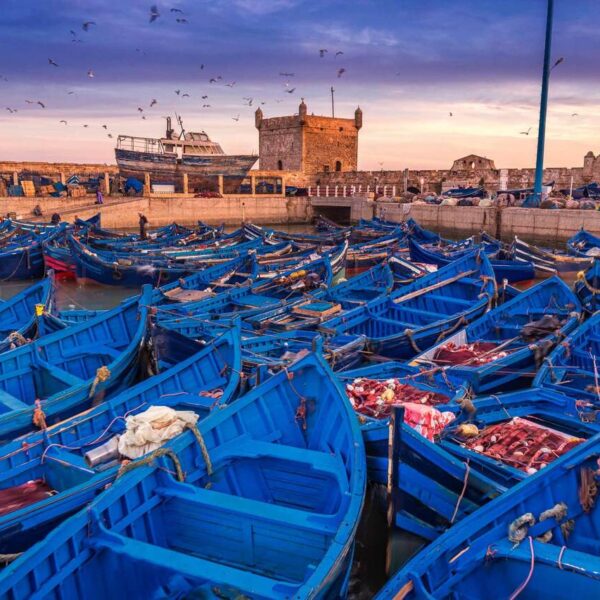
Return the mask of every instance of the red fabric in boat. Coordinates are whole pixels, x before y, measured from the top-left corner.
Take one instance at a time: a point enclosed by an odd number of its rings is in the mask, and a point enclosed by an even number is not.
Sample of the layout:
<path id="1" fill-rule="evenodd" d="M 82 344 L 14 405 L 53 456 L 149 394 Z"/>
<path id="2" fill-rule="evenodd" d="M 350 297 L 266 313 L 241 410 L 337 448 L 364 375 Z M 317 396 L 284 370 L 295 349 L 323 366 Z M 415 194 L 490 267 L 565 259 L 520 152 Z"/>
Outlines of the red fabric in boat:
<path id="1" fill-rule="evenodd" d="M 397 379 L 382 381 L 360 378 L 345 387 L 351 403 L 357 412 L 376 418 L 386 418 L 390 416 L 392 406 L 408 403 L 421 404 L 431 406 L 448 403 L 450 398 L 443 394 L 419 389 L 409 384 L 402 383 Z"/>
<path id="2" fill-rule="evenodd" d="M 444 365 L 483 364 L 490 362 L 506 355 L 506 352 L 500 352 L 494 353 L 493 350 L 497 345 L 491 342 L 476 342 L 472 344 L 466 344 L 457 346 L 452 341 L 438 348 L 434 355 L 433 360 L 436 364 Z"/>
<path id="3" fill-rule="evenodd" d="M 485 428 L 476 437 L 468 439 L 463 445 L 468 448 L 486 455 L 528 473 L 536 472 L 584 441 L 580 438 L 576 438 L 542 425 L 517 417 L 511 421 L 493 425 Z"/>
<path id="4" fill-rule="evenodd" d="M 53 490 L 42 479 L 36 479 L 23 484 L 2 490 L 0 490 L 0 516 L 10 513 L 51 496 Z"/>

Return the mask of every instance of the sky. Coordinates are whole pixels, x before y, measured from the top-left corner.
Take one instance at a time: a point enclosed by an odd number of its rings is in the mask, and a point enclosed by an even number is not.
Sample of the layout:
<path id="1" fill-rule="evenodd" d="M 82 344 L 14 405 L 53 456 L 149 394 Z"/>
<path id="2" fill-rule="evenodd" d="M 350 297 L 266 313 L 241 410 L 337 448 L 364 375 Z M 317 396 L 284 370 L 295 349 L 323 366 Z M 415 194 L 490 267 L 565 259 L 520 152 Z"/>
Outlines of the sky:
<path id="1" fill-rule="evenodd" d="M 359 145 L 359 169 L 449 168 L 455 158 L 472 153 L 494 158 L 497 168 L 534 166 L 547 0 L 177 0 L 157 4 L 158 17 L 150 23 L 151 3 L 131 0 L 0 0 L 0 160 L 114 163 L 114 146 L 118 134 L 158 137 L 163 133 L 166 115 L 180 114 L 188 130 L 204 130 L 230 154 L 258 152 L 258 133 L 254 126 L 254 110 L 260 106 L 265 117 L 294 114 L 302 97 L 314 114 L 331 114 L 330 86 L 335 88 L 336 115 L 351 117 L 359 104 L 364 113 Z M 545 166 L 581 166 L 586 151 L 600 152 L 600 2 L 596 0 L 556 0 L 552 60 L 564 59 L 551 74 Z"/>

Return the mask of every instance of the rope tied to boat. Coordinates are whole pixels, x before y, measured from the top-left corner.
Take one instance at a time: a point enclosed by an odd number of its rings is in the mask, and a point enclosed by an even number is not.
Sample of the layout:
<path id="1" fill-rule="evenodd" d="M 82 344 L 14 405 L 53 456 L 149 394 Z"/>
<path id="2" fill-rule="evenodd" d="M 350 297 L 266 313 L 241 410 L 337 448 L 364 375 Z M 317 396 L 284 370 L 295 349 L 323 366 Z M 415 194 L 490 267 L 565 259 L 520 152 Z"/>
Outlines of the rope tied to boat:
<path id="1" fill-rule="evenodd" d="M 416 343 L 413 336 L 414 334 L 414 330 L 408 328 L 404 330 L 404 334 L 408 339 L 409 342 L 412 348 L 415 353 L 419 354 L 422 352 Z"/>
<path id="2" fill-rule="evenodd" d="M 536 520 L 534 516 L 530 511 L 518 517 L 509 525 L 508 539 L 517 546 L 526 537 L 529 527 L 535 524 Z"/>
<path id="3" fill-rule="evenodd" d="M 558 523 L 566 517 L 568 508 L 564 502 L 559 502 L 551 508 L 544 511 L 539 515 L 539 523 L 552 518 Z M 549 529 L 542 535 L 535 538 L 542 543 L 548 543 L 552 539 L 553 535 L 552 529 Z"/>
<path id="4" fill-rule="evenodd" d="M 579 271 L 577 274 L 577 280 L 584 284 L 585 288 L 594 296 L 600 294 L 600 289 L 593 286 L 589 283 L 585 276 L 585 271 Z"/>
<path id="5" fill-rule="evenodd" d="M 9 334 L 7 339 L 10 344 L 10 349 L 12 349 L 25 345 L 29 342 L 19 331 L 14 331 Z"/>
<path id="6" fill-rule="evenodd" d="M 42 408 L 41 401 L 40 399 L 36 399 L 34 405 L 35 406 L 32 419 L 34 426 L 38 427 L 41 431 L 47 429 L 46 416 Z"/>
<path id="7" fill-rule="evenodd" d="M 533 538 L 530 536 L 528 536 L 530 548 L 531 557 L 530 564 L 530 569 L 526 578 L 523 582 L 513 593 L 509 598 L 509 600 L 513 600 L 519 596 L 524 590 L 530 581 L 533 575 L 535 564 L 535 555 L 534 551 Z"/>
<path id="8" fill-rule="evenodd" d="M 170 458 L 175 466 L 177 479 L 180 483 L 185 481 L 185 475 L 178 456 L 171 448 L 166 447 L 162 447 L 155 450 L 146 456 L 138 460 L 133 461 L 123 462 L 116 475 L 116 479 L 137 468 L 150 465 L 157 459 L 166 456 Z"/>
<path id="9" fill-rule="evenodd" d="M 295 420 L 302 423 L 302 430 L 307 431 L 307 405 L 306 398 L 301 394 L 298 391 L 293 384 L 292 381 L 294 377 L 294 373 L 288 371 L 287 367 L 283 366 L 283 371 L 285 372 L 287 381 L 289 382 L 291 388 L 300 400 L 300 402 L 296 410 L 295 416 Z"/>
<path id="10" fill-rule="evenodd" d="M 91 386 L 90 391 L 87 398 L 92 398 L 95 394 L 98 384 L 106 382 L 110 377 L 111 373 L 107 366 L 103 365 L 97 369 L 95 377 Z"/>
<path id="11" fill-rule="evenodd" d="M 497 300 L 498 296 L 499 296 L 498 291 L 498 285 L 495 277 L 488 276 L 481 273 L 480 278 L 483 281 L 482 290 L 489 281 L 492 281 L 493 285 L 493 291 L 494 289 L 492 300 Z"/>
<path id="12" fill-rule="evenodd" d="M 580 473 L 579 499 L 581 506 L 585 513 L 589 513 L 594 506 L 598 492 L 598 486 L 595 480 L 596 471 L 588 467 L 581 467 Z"/>
<path id="13" fill-rule="evenodd" d="M 0 554 L 0 564 L 4 566 L 8 565 L 13 562 L 23 554 L 24 553 L 20 552 L 18 553 Z"/>
<path id="14" fill-rule="evenodd" d="M 454 522 L 458 512 L 458 510 L 463 499 L 467 488 L 469 475 L 470 471 L 469 459 L 465 463 L 465 472 L 463 480 L 463 484 L 461 492 L 457 500 L 452 516 L 450 520 L 451 526 Z"/>
<path id="15" fill-rule="evenodd" d="M 467 324 L 468 322 L 465 315 L 461 315 L 461 316 L 454 325 L 447 330 L 442 330 L 438 336 L 436 340 L 434 345 L 437 344 L 445 338 L 452 334 L 462 326 Z"/>
<path id="16" fill-rule="evenodd" d="M 213 467 L 211 459 L 204 439 L 201 433 L 196 424 L 187 423 L 185 429 L 190 429 L 195 437 L 200 447 L 204 462 L 205 462 L 207 470 L 207 475 L 210 477 L 213 473 Z"/>

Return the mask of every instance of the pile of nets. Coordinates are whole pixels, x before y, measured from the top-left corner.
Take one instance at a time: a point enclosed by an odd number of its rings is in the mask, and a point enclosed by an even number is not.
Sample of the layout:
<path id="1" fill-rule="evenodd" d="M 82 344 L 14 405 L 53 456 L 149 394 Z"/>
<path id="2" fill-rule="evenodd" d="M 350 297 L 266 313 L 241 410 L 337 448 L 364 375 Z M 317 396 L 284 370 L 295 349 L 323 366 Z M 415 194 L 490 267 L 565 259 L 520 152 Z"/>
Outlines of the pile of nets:
<path id="1" fill-rule="evenodd" d="M 462 446 L 502 462 L 529 474 L 533 474 L 584 441 L 583 439 L 575 437 L 523 418 L 515 417 L 510 421 L 489 426 L 480 431 L 474 424 L 464 424 L 459 426 L 456 431 L 457 435 L 463 439 Z"/>
<path id="2" fill-rule="evenodd" d="M 457 345 L 452 342 L 448 342 L 437 349 L 434 354 L 433 358 L 433 362 L 439 365 L 479 365 L 488 363 L 504 357 L 509 353 L 502 351 L 493 352 L 498 345 L 490 342 L 477 342 L 470 344 Z"/>

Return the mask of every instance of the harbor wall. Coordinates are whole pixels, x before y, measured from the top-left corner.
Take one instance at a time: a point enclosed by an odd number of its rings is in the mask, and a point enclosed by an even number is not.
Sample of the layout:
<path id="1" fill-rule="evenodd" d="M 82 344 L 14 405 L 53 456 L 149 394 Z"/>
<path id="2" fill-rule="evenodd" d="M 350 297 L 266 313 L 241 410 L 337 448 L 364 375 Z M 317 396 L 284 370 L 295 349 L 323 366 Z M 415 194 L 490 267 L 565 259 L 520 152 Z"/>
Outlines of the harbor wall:
<path id="1" fill-rule="evenodd" d="M 564 242 L 583 227 L 594 234 L 600 235 L 600 212 L 589 210 L 570 210 L 532 209 L 516 207 L 508 208 L 491 207 L 487 208 L 412 204 L 404 204 L 389 202 L 377 202 L 376 215 L 392 221 L 401 222 L 411 217 L 424 227 L 456 237 L 462 237 L 476 234 L 484 230 L 493 235 L 507 241 L 512 240 L 515 235 L 529 241 L 538 242 L 550 245 Z"/>
<path id="2" fill-rule="evenodd" d="M 90 196 L 75 198 L 54 198 L 48 197 L 26 198 L 0 198 L 0 214 L 14 213 L 17 218 L 33 219 L 32 210 L 38 204 L 42 210 L 44 216 L 38 220 L 49 221 L 52 213 L 58 212 L 63 220 L 71 222 L 77 217 L 88 218 L 98 212 L 102 212 L 102 225 L 107 228 L 130 228 L 138 226 L 139 213 L 145 214 L 151 227 L 166 225 L 175 222 L 184 225 L 193 225 L 199 220 L 212 225 L 239 225 L 244 219 L 259 224 L 292 224 L 305 223 L 311 220 L 313 214 L 309 199 L 304 197 L 262 196 L 245 196 L 239 195 L 220 198 L 169 197 L 107 197 L 103 205 L 94 205 L 95 196 Z"/>

